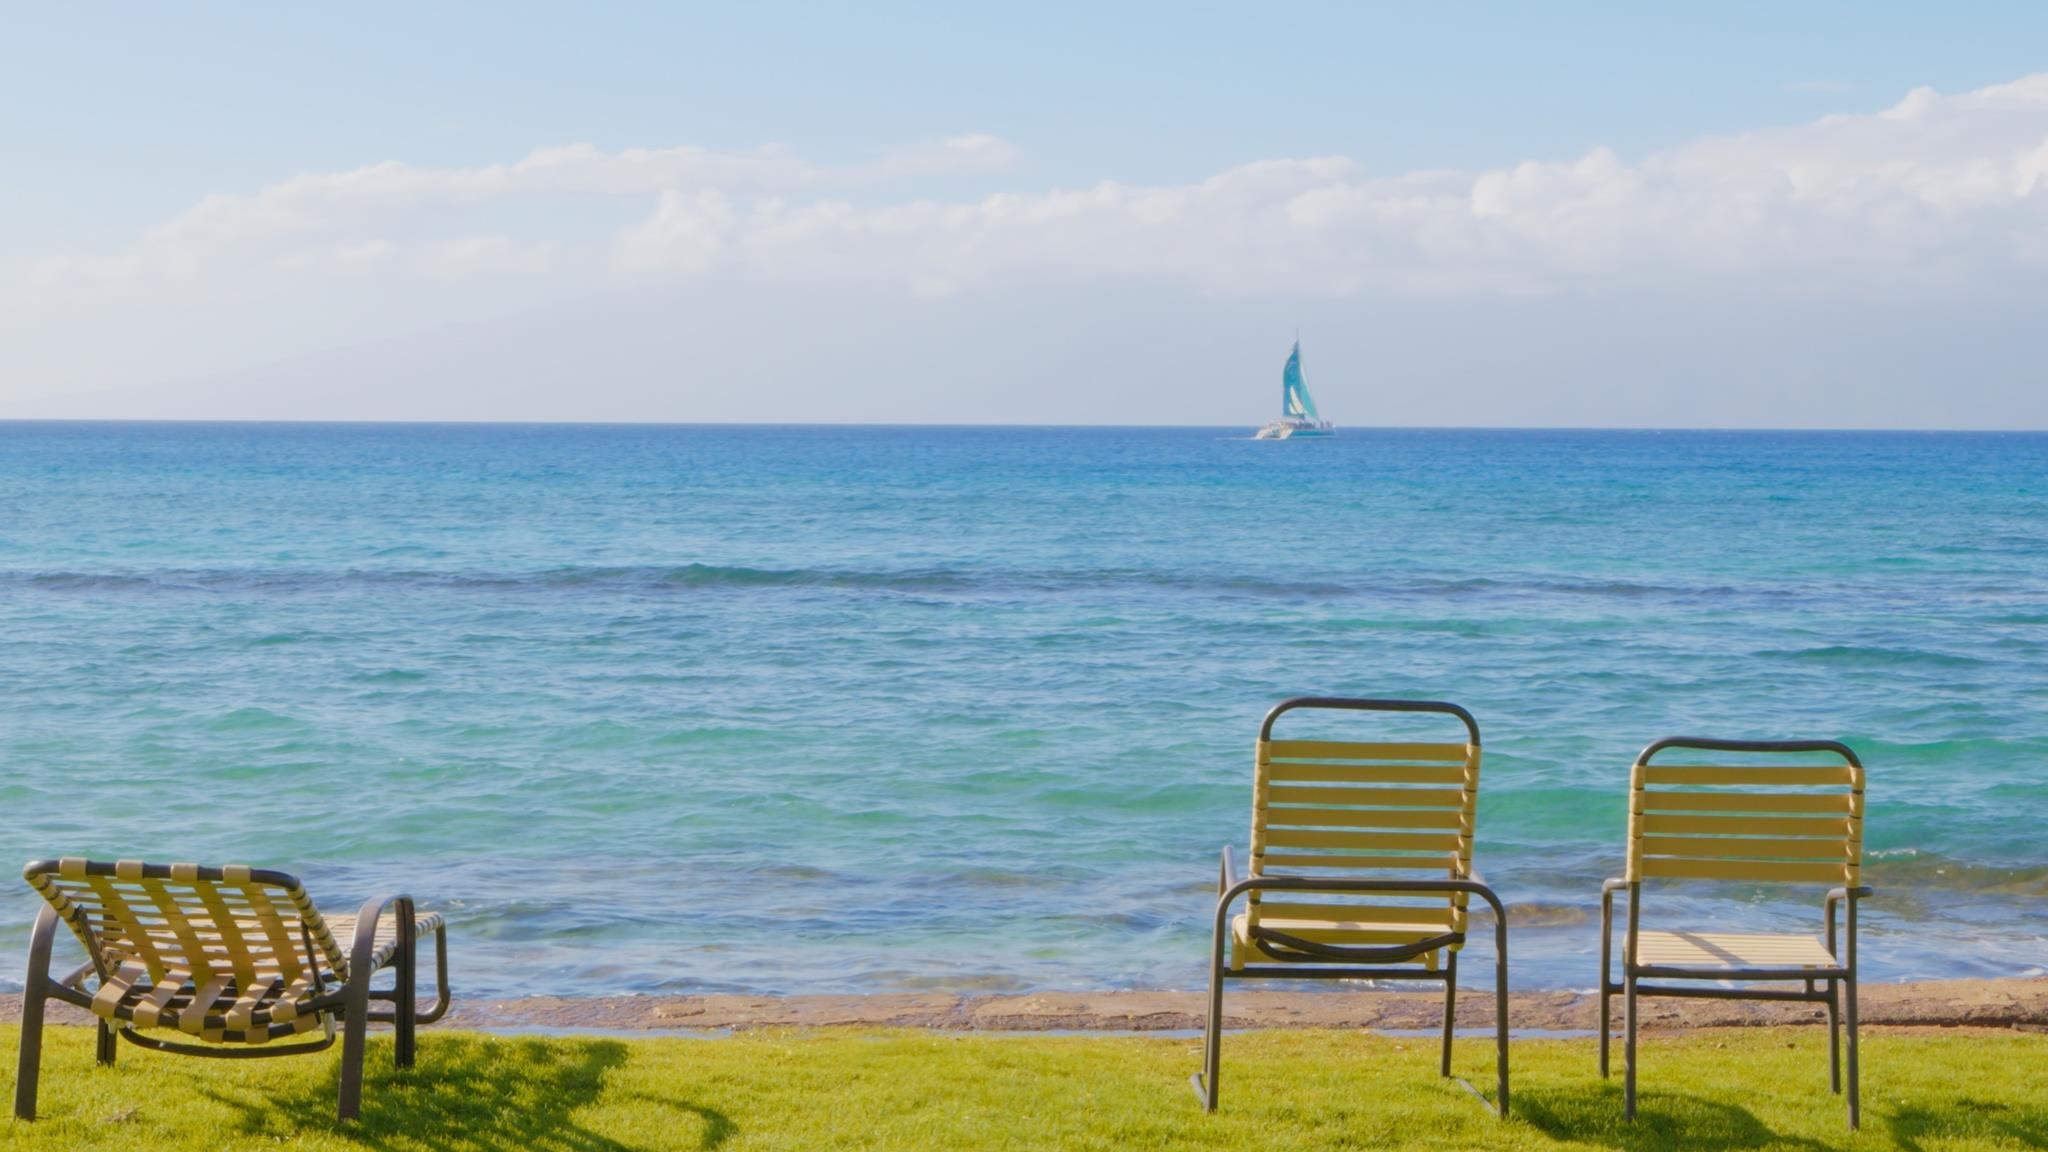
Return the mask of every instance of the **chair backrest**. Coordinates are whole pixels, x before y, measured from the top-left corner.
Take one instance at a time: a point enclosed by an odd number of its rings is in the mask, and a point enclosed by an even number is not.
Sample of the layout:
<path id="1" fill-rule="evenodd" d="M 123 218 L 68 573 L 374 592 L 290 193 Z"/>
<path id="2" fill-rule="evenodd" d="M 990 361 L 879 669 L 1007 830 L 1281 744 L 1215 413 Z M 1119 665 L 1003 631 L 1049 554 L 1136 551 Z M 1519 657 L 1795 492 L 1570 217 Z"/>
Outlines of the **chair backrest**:
<path id="1" fill-rule="evenodd" d="M 109 862 L 69 858 L 31 862 L 23 875 L 74 931 L 104 979 L 125 967 L 145 969 L 154 985 L 180 973 L 198 986 L 225 976 L 245 990 L 266 977 L 289 985 L 324 970 L 345 977 L 347 958 L 297 879 L 285 873 L 242 866 L 207 867 L 186 863 L 162 865 L 131 861 Z"/>
<path id="2" fill-rule="evenodd" d="M 1267 715 L 1257 743 L 1249 870 L 1252 875 L 1366 876 L 1421 872 L 1444 878 L 1469 879 L 1481 754 L 1479 730 L 1471 715 L 1458 705 L 1437 702 L 1338 698 L 1305 698 L 1281 703 Z M 1246 912 L 1252 925 L 1264 917 L 1408 926 L 1425 925 L 1449 932 L 1464 932 L 1466 895 L 1315 897 L 1312 904 L 1255 892 Z M 1284 713 L 1316 711 L 1440 714 L 1463 722 L 1463 740 L 1415 742 L 1274 738 L 1275 723 Z M 1364 928 L 1344 935 L 1355 941 L 1397 940 L 1410 932 L 1377 933 Z"/>
<path id="3" fill-rule="evenodd" d="M 1738 741 L 1672 737 L 1649 745 L 1632 766 L 1627 880 L 1688 879 L 1733 882 L 1802 883 L 1855 887 L 1859 882 L 1864 806 L 1864 768 L 1852 750 L 1835 741 Z"/>

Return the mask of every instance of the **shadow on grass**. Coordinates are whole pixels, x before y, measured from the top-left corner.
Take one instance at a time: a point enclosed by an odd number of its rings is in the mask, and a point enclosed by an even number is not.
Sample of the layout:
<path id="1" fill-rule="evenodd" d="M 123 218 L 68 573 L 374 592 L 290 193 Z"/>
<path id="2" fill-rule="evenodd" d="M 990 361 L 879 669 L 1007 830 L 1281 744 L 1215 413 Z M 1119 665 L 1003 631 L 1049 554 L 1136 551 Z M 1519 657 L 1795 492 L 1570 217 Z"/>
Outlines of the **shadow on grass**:
<path id="1" fill-rule="evenodd" d="M 372 1046 L 368 1056 L 360 1121 L 342 1125 L 335 1117 L 338 1065 L 318 1082 L 280 1092 L 206 1093 L 239 1114 L 238 1131 L 252 1137 L 287 1140 L 308 1130 L 327 1131 L 369 1149 L 430 1148 L 459 1152 L 639 1152 L 652 1147 L 673 1148 L 678 1136 L 696 1128 L 700 1149 L 716 1148 L 737 1133 L 730 1119 L 715 1110 L 683 1100 L 639 1093 L 601 1099 L 607 1074 L 628 1060 L 627 1046 L 611 1040 L 502 1039 L 423 1037 L 415 1069 L 394 1070 L 389 1043 Z M 652 1131 L 649 1144 L 629 1143 L 597 1132 L 578 1120 L 578 1112 L 595 1104 L 609 1115 L 627 1114 Z"/>
<path id="2" fill-rule="evenodd" d="M 1763 1148 L 1833 1148 L 1836 1144 L 1778 1133 L 1744 1107 L 1670 1091 L 1640 1096 L 1636 1121 L 1625 1121 L 1621 1087 L 1603 1084 L 1565 1091 L 1530 1089 L 1515 1093 L 1513 1107 L 1519 1118 L 1554 1139 L 1567 1142 L 1599 1143 L 1622 1149 L 1667 1148 L 1693 1150 L 1729 1150 Z"/>
<path id="3" fill-rule="evenodd" d="M 2028 1148 L 2048 1149 L 2048 1112 L 1965 1097 L 1955 1101 L 1951 1108 L 1939 1110 L 1916 1105 L 1900 1107 L 1885 1117 L 1893 1141 L 1907 1152 L 1922 1152 L 1924 1139 L 1945 1143 L 1960 1140 L 1979 1140 L 1991 1134 Z"/>

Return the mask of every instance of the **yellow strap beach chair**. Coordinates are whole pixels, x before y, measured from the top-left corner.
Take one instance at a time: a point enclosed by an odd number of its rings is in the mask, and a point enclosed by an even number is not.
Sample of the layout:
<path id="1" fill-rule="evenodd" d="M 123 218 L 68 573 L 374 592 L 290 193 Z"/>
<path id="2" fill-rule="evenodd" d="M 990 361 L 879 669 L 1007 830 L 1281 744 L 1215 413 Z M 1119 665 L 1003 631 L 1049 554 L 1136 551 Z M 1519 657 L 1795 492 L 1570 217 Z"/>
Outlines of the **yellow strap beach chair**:
<path id="1" fill-rule="evenodd" d="M 33 928 L 25 987 L 15 1115 L 34 1120 L 46 1002 L 56 998 L 98 1016 L 98 1062 L 114 1063 L 117 1035 L 146 1048 L 211 1057 L 267 1057 L 325 1050 L 341 1027 L 343 1044 L 338 1113 L 344 1121 L 359 1115 L 366 1025 L 374 1020 L 395 1025 L 397 1065 L 414 1064 L 416 1024 L 436 1022 L 449 1007 L 446 950 L 441 916 L 418 913 L 409 895 L 367 901 L 355 917 L 323 917 L 294 876 L 264 869 L 68 859 L 30 862 L 23 876 L 46 902 Z M 430 934 L 436 942 L 437 998 L 424 1014 L 415 1003 L 417 942 Z M 60 919 L 83 945 L 89 962 L 59 979 L 50 974 L 52 945 Z M 374 990 L 371 977 L 389 967 L 395 986 Z"/>
<path id="2" fill-rule="evenodd" d="M 1507 924 L 1501 901 L 1472 871 L 1472 847 L 1481 751 L 1479 729 L 1469 712 L 1454 704 L 1419 701 L 1313 697 L 1286 700 L 1266 714 L 1256 748 L 1248 869 L 1240 875 L 1230 847 L 1224 846 L 1214 924 L 1204 1070 L 1192 1079 L 1206 1110 L 1218 1107 L 1225 979 L 1358 979 L 1439 981 L 1446 991 L 1440 1074 L 1450 1076 L 1459 953 L 1466 941 L 1469 899 L 1475 894 L 1493 908 L 1495 946 L 1497 1113 L 1508 1114 L 1507 997 Z M 1436 714 L 1462 722 L 1461 740 L 1419 743 L 1274 737 L 1275 722 L 1289 713 L 1320 716 L 1327 729 L 1344 713 Z"/>
<path id="3" fill-rule="evenodd" d="M 1632 767 L 1626 876 L 1605 881 L 1602 900 L 1600 1073 L 1608 1076 L 1612 997 L 1624 997 L 1625 1113 L 1632 1120 L 1636 1111 L 1637 998 L 1659 996 L 1810 1002 L 1827 1006 L 1830 1034 L 1830 1076 L 1833 1092 L 1842 1093 L 1841 1030 L 1846 1016 L 1848 1117 L 1851 1129 L 1859 1125 L 1856 977 L 1857 902 L 1873 893 L 1859 882 L 1864 806 L 1864 769 L 1852 750 L 1835 741 L 1752 741 L 1670 738 L 1648 745 Z M 1644 881 L 1829 886 L 1822 901 L 1824 936 L 1644 929 Z M 1625 889 L 1628 904 L 1620 981 L 1612 977 L 1613 899 Z M 1837 905 L 1846 907 L 1846 935 L 1837 937 Z M 1799 983 L 1802 987 L 1752 987 L 1753 982 Z"/>

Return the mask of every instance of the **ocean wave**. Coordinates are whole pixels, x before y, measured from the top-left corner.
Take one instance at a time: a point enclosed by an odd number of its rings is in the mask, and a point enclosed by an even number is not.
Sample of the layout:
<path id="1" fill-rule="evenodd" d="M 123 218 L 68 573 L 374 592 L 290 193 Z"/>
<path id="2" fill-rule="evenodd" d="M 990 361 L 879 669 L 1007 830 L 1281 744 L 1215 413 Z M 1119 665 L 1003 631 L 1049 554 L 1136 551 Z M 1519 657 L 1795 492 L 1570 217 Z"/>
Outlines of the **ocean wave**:
<path id="1" fill-rule="evenodd" d="M 1913 849 L 1899 849 L 1868 854 L 1863 870 L 1866 881 L 1876 887 L 1899 889 L 1935 889 L 1983 895 L 2001 895 L 2025 897 L 2048 897 L 2048 864 L 2002 866 L 1956 859 L 1939 853 Z"/>
<path id="2" fill-rule="evenodd" d="M 217 732 L 232 732 L 296 728 L 301 726 L 301 721 L 260 707 L 243 707 L 213 718 L 207 722 L 207 728 Z"/>
<path id="3" fill-rule="evenodd" d="M 1294 600 L 1375 599 L 1405 602 L 1564 596 L 1631 601 L 1662 599 L 1676 601 L 1784 595 L 1783 590 L 1539 576 L 1458 577 L 1421 575 L 1359 577 L 1347 580 L 1281 578 L 1237 572 L 1184 572 L 1147 568 L 1020 569 L 941 566 L 898 569 L 691 564 L 603 566 L 577 565 L 518 571 L 402 567 L 165 569 L 140 571 L 0 571 L 0 585 L 64 593 L 154 593 L 165 592 L 287 594 L 370 588 L 404 588 L 515 592 L 588 589 L 650 592 L 729 589 L 816 589 L 934 594 L 1019 594 L 1128 589 L 1177 591 L 1208 597 Z M 412 549 L 386 550 L 404 556 Z"/>
<path id="4" fill-rule="evenodd" d="M 374 672 L 360 672 L 349 676 L 353 682 L 367 684 L 384 685 L 417 683 L 427 679 L 427 673 L 415 670 L 393 668 Z"/>
<path id="5" fill-rule="evenodd" d="M 0 584 L 57 592 L 122 592 L 293 593 L 364 587 L 409 587 L 471 591 L 591 588 L 645 589 L 821 587 L 917 591 L 967 589 L 978 582 L 967 574 L 949 569 L 883 571 L 813 568 L 781 569 L 694 563 L 682 565 L 618 566 L 569 566 L 522 572 L 445 571 L 396 568 L 354 568 L 331 570 L 271 569 L 181 569 L 146 572 L 0 572 Z"/>
<path id="6" fill-rule="evenodd" d="M 1915 664 L 1945 667 L 1967 667 L 1984 665 L 1988 662 L 1978 657 L 1909 648 L 1844 645 L 1831 645 L 1801 649 L 1770 649 L 1756 652 L 1759 657 L 1831 664 L 1856 664 L 1879 665 Z"/>
<path id="7" fill-rule="evenodd" d="M 171 579 L 168 573 L 156 574 L 88 573 L 59 571 L 55 572 L 9 573 L 7 577 L 8 582 L 36 589 L 59 591 L 100 591 L 151 590 L 184 586 L 183 582 Z"/>
<path id="8" fill-rule="evenodd" d="M 832 569 L 772 569 L 737 566 L 717 566 L 694 563 L 662 572 L 657 579 L 664 585 L 684 587 L 822 587 L 913 591 L 965 589 L 975 583 L 969 576 L 953 570 L 939 569 L 880 572 Z M 627 580 L 637 579 L 641 573 L 628 568 L 619 574 Z"/>
<path id="9" fill-rule="evenodd" d="M 1538 901 L 1508 902 L 1506 909 L 1511 928 L 1524 930 L 1531 929 L 1571 927 L 1592 922 L 1597 906 Z M 1471 918 L 1476 922 L 1491 924 L 1493 918 L 1490 909 L 1475 898 L 1472 902 Z"/>

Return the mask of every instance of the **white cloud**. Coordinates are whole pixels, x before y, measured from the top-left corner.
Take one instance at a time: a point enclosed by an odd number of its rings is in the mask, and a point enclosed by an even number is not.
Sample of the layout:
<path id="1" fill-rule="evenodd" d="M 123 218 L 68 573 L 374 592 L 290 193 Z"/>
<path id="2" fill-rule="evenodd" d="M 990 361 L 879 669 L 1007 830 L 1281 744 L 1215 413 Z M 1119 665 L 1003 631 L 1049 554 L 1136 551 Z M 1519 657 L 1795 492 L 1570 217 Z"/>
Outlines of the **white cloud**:
<path id="1" fill-rule="evenodd" d="M 689 193 L 673 189 L 663 191 L 653 215 L 622 233 L 616 250 L 620 263 L 630 268 L 692 272 L 701 272 L 709 269 L 719 255 L 724 238 L 732 232 L 736 217 L 730 199 L 714 188 Z"/>
<path id="2" fill-rule="evenodd" d="M 1877 114 L 1830 116 L 1796 127 L 1701 139 L 1632 160 L 1605 149 L 1483 170 L 1374 174 L 1343 158 L 1256 161 L 1186 184 L 1105 183 L 947 199 L 903 193 L 939 175 L 1010 180 L 1017 150 L 995 136 L 966 135 L 847 165 L 818 165 L 777 146 L 727 153 L 691 147 L 606 151 L 587 144 L 541 149 L 513 163 L 464 168 L 385 163 L 343 172 L 301 174 L 248 194 L 210 196 L 112 255 L 58 252 L 0 278 L 0 306 L 17 295 L 24 336 L 108 326 L 106 312 L 175 300 L 194 346 L 236 347 L 255 312 L 289 313 L 295 340 L 340 342 L 653 280 L 838 285 L 929 297 L 1027 284 L 1150 281 L 1212 293 L 1445 296 L 1694 288 L 1849 297 L 2007 291 L 2048 271 L 2048 73 L 1959 95 L 1919 89 Z"/>
<path id="3" fill-rule="evenodd" d="M 426 275 L 445 280 L 458 280 L 481 275 L 540 275 L 546 273 L 552 263 L 553 247 L 547 244 L 528 244 L 504 235 L 475 235 L 438 240 L 426 245 L 419 254 L 418 267 Z"/>
<path id="4" fill-rule="evenodd" d="M 2043 270 L 2048 197 L 2048 74 L 1956 96 L 1918 90 L 1874 116 L 1834 116 L 1789 129 L 1703 139 L 1631 162 L 1603 148 L 1569 161 L 1532 161 L 1492 170 L 1375 176 L 1340 158 L 1252 163 L 1188 185 L 1138 186 L 1116 183 L 956 202 L 920 200 L 860 207 L 831 199 L 733 198 L 702 204 L 666 195 L 655 213 L 620 239 L 619 256 L 633 265 L 801 282 L 861 281 L 914 290 L 962 290 L 1013 281 L 1149 278 L 1220 292 L 1496 293 L 1737 281 L 1760 290 L 1812 293 L 1928 292 Z"/>
<path id="5" fill-rule="evenodd" d="M 1015 162 L 1015 151 L 1005 142 L 987 135 L 966 135 L 900 150 L 861 165 L 831 166 L 808 163 L 779 145 L 741 152 L 717 152 L 695 147 L 604 151 L 587 144 L 538 149 L 517 162 L 468 168 L 423 167 L 392 161 L 339 172 L 299 174 L 250 194 L 215 194 L 146 233 L 131 249 L 109 258 L 62 257 L 44 261 L 37 271 L 44 283 L 64 274 L 105 280 L 150 275 L 178 278 L 250 261 L 304 269 L 319 265 L 325 256 L 365 252 L 376 246 L 418 246 L 424 257 L 413 265 L 427 275 L 444 276 L 450 268 L 449 251 L 477 246 L 468 217 L 508 205 L 537 205 L 528 217 L 572 215 L 591 202 L 663 201 L 674 194 L 729 194 L 748 198 L 886 185 L 903 179 L 949 173 L 999 171 Z M 477 272 L 506 272 L 501 264 L 471 261 Z"/>

